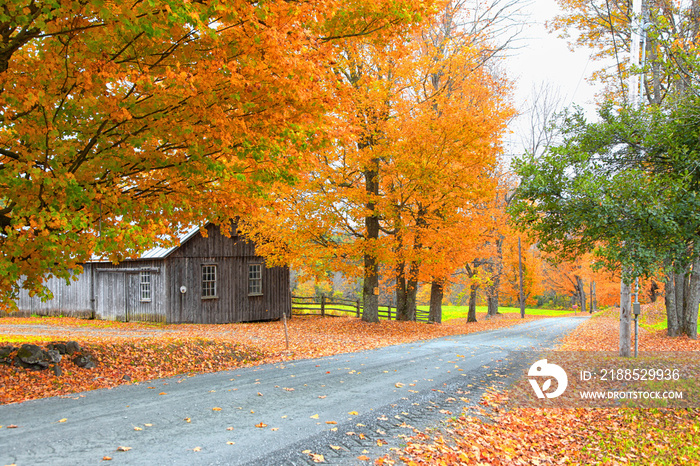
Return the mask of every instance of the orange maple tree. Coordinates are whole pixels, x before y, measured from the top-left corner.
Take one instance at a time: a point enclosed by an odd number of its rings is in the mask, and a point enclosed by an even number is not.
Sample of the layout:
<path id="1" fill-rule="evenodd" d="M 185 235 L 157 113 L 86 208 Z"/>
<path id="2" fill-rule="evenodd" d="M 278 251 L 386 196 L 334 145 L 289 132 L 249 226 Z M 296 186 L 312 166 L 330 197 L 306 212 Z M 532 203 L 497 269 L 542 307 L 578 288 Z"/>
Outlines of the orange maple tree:
<path id="1" fill-rule="evenodd" d="M 52 0 L 47 2 L 12 0 L 0 6 L 0 264 L 0 294 L 6 303 L 16 290 L 21 276 L 25 287 L 40 293 L 44 273 L 69 278 L 93 252 L 116 261 L 160 242 L 167 242 L 182 225 L 214 221 L 226 226 L 230 218 L 248 212 L 273 181 L 289 182 L 299 169 L 303 153 L 326 139 L 326 115 L 334 110 L 339 82 L 331 67 L 336 57 L 335 41 L 353 42 L 357 36 L 388 34 L 418 20 L 426 5 L 398 0 L 311 3 L 276 0 L 266 2 L 226 1 L 114 2 Z"/>
<path id="2" fill-rule="evenodd" d="M 507 103 L 508 88 L 502 77 L 483 67 L 484 49 L 476 36 L 453 29 L 455 20 L 448 1 L 422 27 L 388 42 L 367 41 L 345 44 L 336 69 L 353 89 L 347 96 L 347 110 L 332 115 L 355 129 L 351 134 L 339 134 L 333 144 L 316 153 L 308 172 L 293 190 L 280 186 L 268 211 L 246 228 L 264 244 L 259 250 L 273 261 L 292 262 L 304 267 L 341 270 L 348 276 L 363 276 L 364 320 L 377 321 L 380 264 L 395 271 L 400 319 L 411 320 L 419 280 L 432 281 L 439 285 L 463 262 L 465 253 L 473 248 L 484 205 L 495 187 L 492 176 L 506 119 L 511 111 Z"/>

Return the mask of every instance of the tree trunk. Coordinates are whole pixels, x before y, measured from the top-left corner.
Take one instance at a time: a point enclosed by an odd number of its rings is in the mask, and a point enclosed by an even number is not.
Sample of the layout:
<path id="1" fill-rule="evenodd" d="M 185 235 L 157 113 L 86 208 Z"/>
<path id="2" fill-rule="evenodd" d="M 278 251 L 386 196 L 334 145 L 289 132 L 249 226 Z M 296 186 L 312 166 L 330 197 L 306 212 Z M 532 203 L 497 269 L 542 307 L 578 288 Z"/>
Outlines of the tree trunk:
<path id="1" fill-rule="evenodd" d="M 586 303 L 586 293 L 584 283 L 580 276 L 576 276 L 578 292 L 579 296 L 580 308 L 582 312 L 585 312 L 587 308 Z"/>
<path id="2" fill-rule="evenodd" d="M 620 304 L 620 319 L 619 342 L 619 355 L 622 357 L 631 357 L 631 324 L 632 320 L 631 299 L 631 288 L 629 284 L 625 283 L 623 278 L 621 281 Z"/>
<path id="3" fill-rule="evenodd" d="M 470 286 L 469 301 L 468 314 L 467 318 L 467 322 L 477 322 L 476 313 L 476 305 L 477 291 L 479 286 L 473 283 Z"/>
<path id="4" fill-rule="evenodd" d="M 379 266 L 374 247 L 379 238 L 379 219 L 376 213 L 376 200 L 379 195 L 379 157 L 374 157 L 371 161 L 368 168 L 363 173 L 365 180 L 365 190 L 368 196 L 368 200 L 366 204 L 367 213 L 365 217 L 365 226 L 366 230 L 365 237 L 366 243 L 364 255 L 363 315 L 362 313 L 362 320 L 368 322 L 379 322 L 378 313 Z"/>
<path id="5" fill-rule="evenodd" d="M 590 285 L 590 312 L 591 314 L 595 312 L 596 312 L 597 301 L 596 296 L 596 282 L 591 280 Z"/>
<path id="6" fill-rule="evenodd" d="M 665 303 L 667 319 L 667 332 L 668 336 L 673 337 L 679 336 L 680 332 L 680 329 L 678 317 L 678 308 L 676 300 L 675 279 L 674 281 L 675 275 L 672 271 L 665 275 L 664 279 L 665 291 Z"/>
<path id="7" fill-rule="evenodd" d="M 502 251 L 503 237 L 499 235 L 498 239 L 496 241 L 496 252 L 495 263 L 492 262 L 491 271 L 491 283 L 487 289 L 487 306 L 488 304 L 487 318 L 489 318 L 498 315 L 500 281 L 503 267 L 502 260 Z"/>
<path id="8" fill-rule="evenodd" d="M 407 296 L 405 272 L 405 263 L 401 262 L 396 266 L 396 295 L 397 299 L 396 320 L 399 321 L 404 321 L 408 320 Z"/>
<path id="9" fill-rule="evenodd" d="M 369 253 L 365 253 L 364 258 L 364 272 L 363 295 L 363 305 L 362 320 L 368 322 L 379 322 L 378 311 L 378 303 L 379 299 L 378 292 L 379 283 L 378 274 L 378 263 L 376 257 Z"/>
<path id="10" fill-rule="evenodd" d="M 700 305 L 700 259 L 693 259 L 692 270 L 687 271 L 689 276 L 687 281 L 688 285 L 686 292 L 683 313 L 684 315 L 681 323 L 681 332 L 690 338 L 697 339 L 698 310 Z"/>
<path id="11" fill-rule="evenodd" d="M 442 319 L 442 301 L 444 292 L 444 288 L 443 281 L 438 279 L 434 279 L 431 285 L 430 306 L 428 322 L 441 323 Z"/>
<path id="12" fill-rule="evenodd" d="M 409 268 L 409 276 L 406 283 L 406 321 L 415 321 L 416 319 L 417 300 L 418 284 L 418 262 L 412 261 Z"/>

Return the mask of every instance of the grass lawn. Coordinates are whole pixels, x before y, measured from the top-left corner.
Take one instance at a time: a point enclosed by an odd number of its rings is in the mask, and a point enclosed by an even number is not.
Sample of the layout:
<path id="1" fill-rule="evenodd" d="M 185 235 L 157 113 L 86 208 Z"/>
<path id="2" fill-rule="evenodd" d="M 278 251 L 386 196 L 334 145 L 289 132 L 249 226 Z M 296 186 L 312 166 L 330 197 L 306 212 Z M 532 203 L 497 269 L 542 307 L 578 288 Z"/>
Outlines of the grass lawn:
<path id="1" fill-rule="evenodd" d="M 463 318 L 467 318 L 468 312 L 468 306 L 453 306 L 443 305 L 442 310 L 442 318 L 443 322 L 452 319 Z M 545 316 L 554 317 L 572 314 L 572 310 L 551 310 L 545 309 L 525 308 L 525 316 Z M 499 307 L 499 312 L 505 314 L 520 314 L 520 309 L 515 307 Z M 476 309 L 477 313 L 487 313 L 487 306 L 477 306 Z M 428 310 L 430 306 L 418 306 L 419 309 Z"/>
<path id="2" fill-rule="evenodd" d="M 467 318 L 468 312 L 468 306 L 442 305 L 442 322 L 452 319 Z M 530 308 L 526 308 L 525 311 L 526 316 L 537 316 L 558 317 L 573 314 L 573 310 L 557 310 Z M 326 304 L 326 313 L 329 315 L 355 315 L 356 311 L 355 306 L 335 304 Z M 308 310 L 299 312 L 314 313 L 320 313 L 321 308 L 320 304 L 298 304 Z M 520 314 L 520 309 L 516 307 L 499 307 L 499 312 L 503 314 Z M 487 306 L 476 306 L 477 314 L 485 314 L 487 311 Z M 427 312 L 429 309 L 429 305 L 419 305 L 417 309 Z M 387 307 L 382 305 L 379 312 L 386 314 Z M 396 308 L 392 306 L 392 315 L 396 312 Z"/>

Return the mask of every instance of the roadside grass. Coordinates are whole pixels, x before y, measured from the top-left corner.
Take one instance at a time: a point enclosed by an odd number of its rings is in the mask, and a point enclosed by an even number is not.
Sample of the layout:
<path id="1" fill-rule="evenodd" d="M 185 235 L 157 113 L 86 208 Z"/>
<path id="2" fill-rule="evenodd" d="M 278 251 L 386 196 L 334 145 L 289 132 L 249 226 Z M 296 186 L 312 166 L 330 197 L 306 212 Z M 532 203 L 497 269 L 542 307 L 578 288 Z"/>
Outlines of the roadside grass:
<path id="1" fill-rule="evenodd" d="M 467 318 L 468 312 L 468 306 L 461 306 L 443 305 L 442 310 L 442 314 L 443 322 L 452 319 L 456 319 Z M 573 314 L 572 310 L 556 310 L 532 308 L 525 307 L 525 316 L 532 316 L 559 317 Z M 520 314 L 520 309 L 515 307 L 499 307 L 499 313 L 504 314 Z M 477 313 L 487 314 L 487 306 L 476 306 Z M 419 309 L 425 310 L 429 310 L 429 306 L 418 306 Z"/>

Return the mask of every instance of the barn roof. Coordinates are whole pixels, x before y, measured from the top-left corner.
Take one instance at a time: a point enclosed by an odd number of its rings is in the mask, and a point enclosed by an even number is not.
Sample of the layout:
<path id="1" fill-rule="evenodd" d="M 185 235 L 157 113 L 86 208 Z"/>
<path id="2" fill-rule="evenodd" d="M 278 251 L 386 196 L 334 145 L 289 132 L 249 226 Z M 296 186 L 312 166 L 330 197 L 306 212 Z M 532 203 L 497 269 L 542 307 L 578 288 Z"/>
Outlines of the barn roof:
<path id="1" fill-rule="evenodd" d="M 196 235 L 200 231 L 200 227 L 195 226 L 187 229 L 178 235 L 179 245 L 166 248 L 162 247 L 155 247 L 146 251 L 136 258 L 128 258 L 123 260 L 123 262 L 134 260 L 164 259 L 181 246 L 187 241 Z M 105 262 L 109 261 L 103 257 L 93 255 L 89 262 Z"/>
<path id="2" fill-rule="evenodd" d="M 155 247 L 144 252 L 138 259 L 160 259 L 165 258 L 177 249 L 187 241 L 194 236 L 200 231 L 200 227 L 193 227 L 178 235 L 179 245 L 167 248 L 159 247 Z"/>

